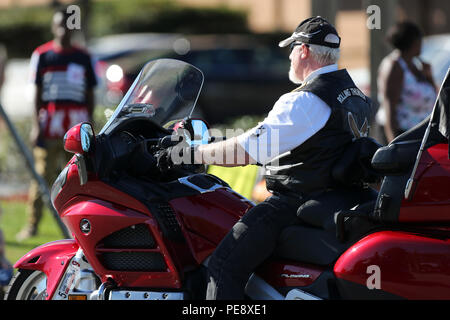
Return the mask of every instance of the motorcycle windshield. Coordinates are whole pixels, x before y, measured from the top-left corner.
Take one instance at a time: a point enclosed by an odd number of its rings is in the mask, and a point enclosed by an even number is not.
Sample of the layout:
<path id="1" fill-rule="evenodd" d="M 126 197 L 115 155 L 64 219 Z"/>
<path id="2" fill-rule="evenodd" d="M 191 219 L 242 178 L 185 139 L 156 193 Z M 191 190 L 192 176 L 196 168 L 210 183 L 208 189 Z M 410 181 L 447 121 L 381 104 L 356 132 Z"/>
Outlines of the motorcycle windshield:
<path id="1" fill-rule="evenodd" d="M 107 129 L 120 120 L 127 117 L 144 116 L 150 118 L 152 121 L 161 126 L 175 119 L 182 119 L 190 116 L 194 109 L 203 84 L 204 78 L 203 73 L 197 68 L 185 62 L 172 59 L 160 59 L 150 62 L 145 65 L 124 97 L 116 109 L 111 117 L 99 133 L 104 133 Z"/>

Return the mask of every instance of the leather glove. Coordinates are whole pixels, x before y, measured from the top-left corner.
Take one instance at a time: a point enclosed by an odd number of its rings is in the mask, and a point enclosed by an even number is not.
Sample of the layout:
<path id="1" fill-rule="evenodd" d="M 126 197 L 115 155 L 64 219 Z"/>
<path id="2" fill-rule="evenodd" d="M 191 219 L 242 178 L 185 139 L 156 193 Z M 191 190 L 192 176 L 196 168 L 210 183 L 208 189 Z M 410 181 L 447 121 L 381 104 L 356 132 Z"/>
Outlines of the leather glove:
<path id="1" fill-rule="evenodd" d="M 194 164 L 194 157 L 195 147 L 187 146 L 182 147 L 178 145 L 177 146 L 169 147 L 165 149 L 160 152 L 157 158 L 157 165 L 161 172 L 166 172 L 173 168 L 173 167 L 177 165 L 188 164 Z"/>

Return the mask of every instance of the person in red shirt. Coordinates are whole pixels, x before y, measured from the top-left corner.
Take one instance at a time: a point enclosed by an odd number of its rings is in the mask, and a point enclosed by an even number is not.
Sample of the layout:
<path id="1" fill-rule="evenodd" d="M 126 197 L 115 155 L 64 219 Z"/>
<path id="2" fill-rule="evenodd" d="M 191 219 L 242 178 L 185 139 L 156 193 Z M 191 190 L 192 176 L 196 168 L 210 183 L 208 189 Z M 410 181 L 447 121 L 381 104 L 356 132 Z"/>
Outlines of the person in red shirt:
<path id="1" fill-rule="evenodd" d="M 94 107 L 94 96 L 93 89 L 97 83 L 89 52 L 72 44 L 72 31 L 68 26 L 67 21 L 70 16 L 66 10 L 59 10 L 54 14 L 52 22 L 52 31 L 54 39 L 36 48 L 31 56 L 31 78 L 36 87 L 35 100 L 35 122 L 32 134 L 33 152 L 36 170 L 46 181 L 50 187 L 59 172 L 69 159 L 69 155 L 63 148 L 63 138 L 68 129 L 81 122 L 91 121 Z M 37 183 L 32 182 L 29 193 L 28 225 L 16 236 L 19 241 L 37 234 L 38 224 L 41 218 L 43 205 Z"/>

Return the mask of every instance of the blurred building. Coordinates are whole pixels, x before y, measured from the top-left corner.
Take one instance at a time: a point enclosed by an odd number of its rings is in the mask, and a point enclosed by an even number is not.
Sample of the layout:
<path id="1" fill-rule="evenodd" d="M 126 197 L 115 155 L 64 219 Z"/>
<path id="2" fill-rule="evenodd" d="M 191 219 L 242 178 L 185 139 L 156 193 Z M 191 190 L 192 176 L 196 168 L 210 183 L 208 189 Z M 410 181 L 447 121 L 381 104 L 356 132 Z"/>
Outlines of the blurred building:
<path id="1" fill-rule="evenodd" d="M 334 18 L 326 16 L 335 12 L 335 23 L 338 30 L 344 37 L 342 44 L 342 57 L 341 64 L 349 69 L 369 67 L 370 61 L 370 33 L 366 26 L 367 16 L 366 10 L 369 5 L 376 4 L 380 6 L 384 16 L 383 9 L 396 11 L 388 13 L 393 18 L 384 21 L 388 23 L 381 28 L 387 29 L 390 21 L 410 19 L 421 25 L 426 35 L 450 32 L 450 1 L 426 0 L 399 0 L 379 1 L 357 0 L 176 0 L 181 3 L 196 6 L 227 6 L 247 11 L 250 29 L 256 32 L 271 32 L 276 30 L 286 32 L 291 32 L 301 20 L 315 14 L 323 15 L 330 20 Z M 389 50 L 380 43 L 382 51 Z M 387 7 L 386 3 L 391 3 Z"/>
<path id="2" fill-rule="evenodd" d="M 366 70 L 371 68 L 373 77 L 375 68 L 390 49 L 383 41 L 387 30 L 395 21 L 409 19 L 419 24 L 427 35 L 443 33 L 450 33 L 450 1 L 425 0 L 167 0 L 187 6 L 200 7 L 218 7 L 222 6 L 245 11 L 248 17 L 248 24 L 251 31 L 258 33 L 270 33 L 274 32 L 291 33 L 301 20 L 313 15 L 320 15 L 334 22 L 343 39 L 341 50 L 341 67 L 353 70 Z M 25 6 L 61 3 L 72 3 L 77 2 L 72 0 L 0 0 L 0 7 L 17 6 Z M 368 6 L 376 4 L 381 8 L 381 30 L 368 30 L 367 25 L 368 16 L 367 11 Z M 78 0 L 77 3 L 87 4 L 89 2 L 104 1 L 106 0 Z M 373 86 L 371 90 L 377 90 Z"/>
<path id="3" fill-rule="evenodd" d="M 186 5 L 199 6 L 225 6 L 246 11 L 248 14 L 248 20 L 249 26 L 252 31 L 261 33 L 277 31 L 291 33 L 302 20 L 307 18 L 314 14 L 321 15 L 330 20 L 334 21 L 339 32 L 344 35 L 342 45 L 342 57 L 341 64 L 347 68 L 351 69 L 368 67 L 369 61 L 369 54 L 368 50 L 369 42 L 369 32 L 366 26 L 366 21 L 367 17 L 361 0 L 244 0 L 176 0 Z"/>

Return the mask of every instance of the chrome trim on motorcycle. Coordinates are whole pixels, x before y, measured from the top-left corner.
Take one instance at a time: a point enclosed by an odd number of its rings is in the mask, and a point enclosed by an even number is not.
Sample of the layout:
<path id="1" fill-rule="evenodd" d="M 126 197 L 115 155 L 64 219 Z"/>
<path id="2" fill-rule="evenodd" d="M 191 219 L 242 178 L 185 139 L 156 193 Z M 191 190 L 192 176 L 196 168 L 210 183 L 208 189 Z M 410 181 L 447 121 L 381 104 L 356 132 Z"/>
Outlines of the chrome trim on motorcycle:
<path id="1" fill-rule="evenodd" d="M 261 278 L 254 274 L 252 274 L 247 283 L 245 290 L 246 294 L 253 300 L 283 300 L 286 298 Z"/>
<path id="2" fill-rule="evenodd" d="M 76 154 L 76 158 L 75 163 L 77 166 L 80 181 L 80 185 L 84 185 L 87 183 L 88 179 L 87 171 L 86 167 L 86 163 L 83 155 L 79 154 Z"/>
<path id="3" fill-rule="evenodd" d="M 85 259 L 83 251 L 80 247 L 75 255 L 70 261 L 68 266 L 56 291 L 52 299 L 55 300 L 67 300 L 70 294 L 82 294 L 91 295 L 97 286 L 97 279 L 98 279 L 89 263 Z"/>
<path id="4" fill-rule="evenodd" d="M 212 192 L 220 188 L 225 188 L 225 186 L 218 184 L 216 184 L 211 187 L 207 189 L 202 188 L 197 185 L 196 185 L 189 181 L 189 176 L 187 177 L 183 177 L 178 179 L 179 182 L 199 192 L 203 194 L 203 193 Z"/>
<path id="5" fill-rule="evenodd" d="M 92 292 L 90 296 L 89 295 L 89 300 L 106 300 L 106 290 L 108 290 L 111 288 L 111 284 L 107 282 L 103 283 L 102 283 L 98 289 Z"/>
<path id="6" fill-rule="evenodd" d="M 184 300 L 184 292 L 164 292 L 144 291 L 140 291 L 118 290 L 111 290 L 108 297 L 108 300 Z"/>
<path id="7" fill-rule="evenodd" d="M 291 289 L 287 294 L 285 300 L 322 300 L 322 299 L 311 294 L 305 292 L 299 289 Z"/>

